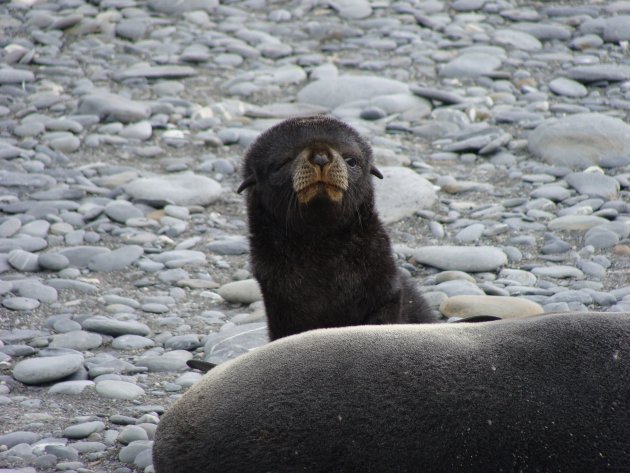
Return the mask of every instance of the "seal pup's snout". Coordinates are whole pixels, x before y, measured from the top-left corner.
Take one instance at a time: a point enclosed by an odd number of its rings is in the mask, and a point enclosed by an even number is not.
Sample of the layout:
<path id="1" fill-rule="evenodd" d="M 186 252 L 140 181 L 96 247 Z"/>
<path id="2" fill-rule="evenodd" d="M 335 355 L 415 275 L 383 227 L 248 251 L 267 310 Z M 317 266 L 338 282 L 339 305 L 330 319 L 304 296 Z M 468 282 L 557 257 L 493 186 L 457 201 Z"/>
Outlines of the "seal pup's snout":
<path id="1" fill-rule="evenodd" d="M 324 151 L 316 151 L 311 154 L 309 160 L 312 164 L 323 168 L 331 162 L 329 155 Z"/>

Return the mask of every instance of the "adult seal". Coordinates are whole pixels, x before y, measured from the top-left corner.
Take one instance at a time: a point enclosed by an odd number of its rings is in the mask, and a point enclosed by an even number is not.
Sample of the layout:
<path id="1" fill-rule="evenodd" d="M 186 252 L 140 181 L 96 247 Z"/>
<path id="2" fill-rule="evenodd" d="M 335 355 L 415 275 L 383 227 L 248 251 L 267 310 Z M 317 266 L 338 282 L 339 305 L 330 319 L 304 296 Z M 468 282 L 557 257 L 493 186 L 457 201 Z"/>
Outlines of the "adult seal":
<path id="1" fill-rule="evenodd" d="M 395 263 L 389 239 L 375 209 L 372 176 L 383 177 L 373 163 L 371 148 L 353 128 L 331 117 L 317 116 L 285 120 L 265 132 L 252 144 L 244 159 L 243 181 L 237 192 L 248 189 L 247 205 L 253 273 L 261 286 L 271 340 L 313 329 L 368 324 L 435 322 L 437 318 L 410 280 L 402 275 Z"/>
<path id="2" fill-rule="evenodd" d="M 278 340 L 212 369 L 166 412 L 158 426 L 153 449 L 155 473 L 265 472 L 282 473 L 372 473 L 605 472 L 629 472 L 630 464 L 630 314 L 573 313 L 475 324 L 424 324 L 351 327 L 317 330 Z"/>

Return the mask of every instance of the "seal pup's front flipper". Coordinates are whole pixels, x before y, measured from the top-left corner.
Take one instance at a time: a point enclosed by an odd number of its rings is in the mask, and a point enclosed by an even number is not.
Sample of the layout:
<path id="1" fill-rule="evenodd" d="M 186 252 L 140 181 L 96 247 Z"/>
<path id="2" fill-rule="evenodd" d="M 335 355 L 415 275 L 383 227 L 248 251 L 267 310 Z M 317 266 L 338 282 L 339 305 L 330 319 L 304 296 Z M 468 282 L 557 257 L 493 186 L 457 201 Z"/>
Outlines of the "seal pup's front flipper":
<path id="1" fill-rule="evenodd" d="M 472 316 L 461 318 L 451 321 L 449 319 L 448 323 L 466 323 L 487 322 L 494 321 L 503 320 L 503 318 L 498 316 L 488 315 L 475 315 L 477 316 Z"/>
<path id="2" fill-rule="evenodd" d="M 199 360 L 190 359 L 192 360 L 187 360 L 186 363 L 191 369 L 196 369 L 205 373 L 209 371 L 213 368 L 217 366 L 217 365 L 212 363 Z"/>

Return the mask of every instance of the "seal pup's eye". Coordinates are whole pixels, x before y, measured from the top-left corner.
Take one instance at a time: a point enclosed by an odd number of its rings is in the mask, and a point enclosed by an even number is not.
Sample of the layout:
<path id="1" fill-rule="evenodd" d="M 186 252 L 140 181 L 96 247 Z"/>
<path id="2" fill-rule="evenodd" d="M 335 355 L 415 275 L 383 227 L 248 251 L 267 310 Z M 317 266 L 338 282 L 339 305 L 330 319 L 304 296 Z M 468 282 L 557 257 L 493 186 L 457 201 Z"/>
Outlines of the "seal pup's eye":
<path id="1" fill-rule="evenodd" d="M 355 167 L 357 164 L 357 159 L 351 156 L 344 156 L 344 159 L 348 166 L 351 167 Z"/>
<path id="2" fill-rule="evenodd" d="M 274 166 L 273 171 L 273 172 L 277 172 L 279 171 L 288 164 L 292 161 L 293 157 L 291 156 L 287 156 Z"/>

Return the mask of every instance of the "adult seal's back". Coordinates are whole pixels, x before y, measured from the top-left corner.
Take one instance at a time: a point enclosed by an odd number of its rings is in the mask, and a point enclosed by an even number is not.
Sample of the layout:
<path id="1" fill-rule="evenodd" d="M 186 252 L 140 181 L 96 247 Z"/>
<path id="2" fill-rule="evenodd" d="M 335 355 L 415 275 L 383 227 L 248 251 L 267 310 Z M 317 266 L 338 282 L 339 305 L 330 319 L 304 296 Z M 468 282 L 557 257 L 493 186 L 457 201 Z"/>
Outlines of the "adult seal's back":
<path id="1" fill-rule="evenodd" d="M 253 272 L 261 287 L 268 320 L 270 339 L 274 339 L 312 329 L 367 324 L 434 322 L 436 317 L 409 279 L 402 276 L 395 263 L 389 239 L 374 209 L 374 193 L 371 176 L 383 177 L 373 164 L 371 148 L 352 127 L 330 117 L 319 116 L 289 119 L 269 129 L 256 140 L 245 155 L 243 180 L 238 192 L 248 189 L 247 204 Z"/>
<path id="2" fill-rule="evenodd" d="M 215 368 L 183 395 L 163 417 L 157 429 L 153 451 L 156 473 L 264 472 L 285 473 L 416 473 L 561 472 L 571 473 L 630 472 L 630 314 L 581 314 L 577 313 L 471 324 L 457 324 L 368 326 L 318 330 L 279 340 Z"/>

